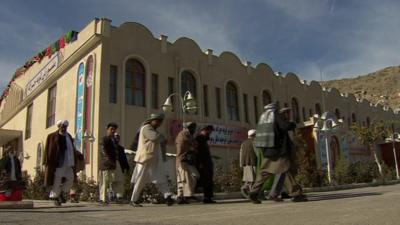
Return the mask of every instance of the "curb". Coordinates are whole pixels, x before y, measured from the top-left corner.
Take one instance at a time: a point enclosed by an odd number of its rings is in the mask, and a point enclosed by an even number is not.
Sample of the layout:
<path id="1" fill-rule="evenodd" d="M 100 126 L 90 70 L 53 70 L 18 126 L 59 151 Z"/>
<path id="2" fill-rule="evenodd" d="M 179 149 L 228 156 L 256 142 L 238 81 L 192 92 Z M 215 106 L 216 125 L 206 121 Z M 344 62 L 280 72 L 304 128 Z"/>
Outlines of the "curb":
<path id="1" fill-rule="evenodd" d="M 385 185 L 391 185 L 400 184 L 400 180 L 391 180 L 393 181 L 388 181 L 384 183 L 379 182 L 365 183 L 359 183 L 343 185 L 329 186 L 319 187 L 307 188 L 303 188 L 303 192 L 305 193 L 320 192 L 325 192 L 343 190 L 347 190 L 361 188 L 371 187 L 375 187 Z M 242 196 L 241 192 L 218 192 L 220 193 L 215 193 L 215 200 L 240 199 L 246 199 Z M 197 197 L 202 197 L 202 194 L 196 194 Z"/>
<path id="2" fill-rule="evenodd" d="M 0 201 L 0 209 L 32 209 L 33 207 L 33 201 Z"/>

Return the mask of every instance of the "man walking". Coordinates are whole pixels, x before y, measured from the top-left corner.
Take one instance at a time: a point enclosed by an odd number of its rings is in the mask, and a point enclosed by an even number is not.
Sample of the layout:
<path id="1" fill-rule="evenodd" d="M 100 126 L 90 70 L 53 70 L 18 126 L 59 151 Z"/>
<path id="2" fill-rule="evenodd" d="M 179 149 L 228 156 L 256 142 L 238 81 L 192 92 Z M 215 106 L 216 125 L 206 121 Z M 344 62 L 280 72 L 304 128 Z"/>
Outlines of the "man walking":
<path id="1" fill-rule="evenodd" d="M 118 124 L 112 122 L 107 125 L 107 135 L 102 138 L 100 162 L 100 180 L 99 184 L 100 188 L 100 203 L 103 205 L 107 205 L 115 193 L 117 203 L 120 203 L 122 201 L 124 190 L 124 177 L 123 172 L 126 168 L 126 155 L 124 160 L 123 154 L 120 154 L 118 142 L 115 137 Z"/>
<path id="2" fill-rule="evenodd" d="M 133 172 L 131 181 L 134 183 L 134 187 L 131 199 L 131 205 L 134 207 L 139 207 L 143 206 L 139 202 L 141 193 L 146 184 L 150 183 L 154 183 L 158 185 L 160 191 L 164 193 L 164 197 L 168 206 L 172 205 L 173 201 L 171 196 L 171 192 L 169 192 L 165 165 L 166 157 L 165 147 L 166 141 L 164 137 L 157 129 L 161 126 L 164 119 L 164 114 L 151 114 L 149 118 L 144 122 L 140 130 L 138 148 L 135 157 L 136 166 Z"/>
<path id="3" fill-rule="evenodd" d="M 176 144 L 176 161 L 177 183 L 178 188 L 177 193 L 177 204 L 187 204 L 189 203 L 188 199 L 193 197 L 195 190 L 196 184 L 199 177 L 199 174 L 196 168 L 196 160 L 197 150 L 195 145 L 195 141 L 193 136 L 196 130 L 196 123 L 191 122 L 187 122 L 183 124 L 184 127 L 182 131 L 180 131 L 175 140 Z"/>
<path id="4" fill-rule="evenodd" d="M 69 124 L 67 120 L 61 120 L 57 122 L 58 130 L 48 135 L 46 142 L 43 165 L 45 166 L 45 186 L 51 186 L 50 199 L 53 199 L 56 206 L 60 206 L 61 204 L 66 202 L 65 194 L 68 194 L 73 184 L 75 177 L 76 150 L 73 141 L 72 137 L 67 131 L 68 126 Z M 62 183 L 63 178 L 64 178 L 64 182 Z"/>
<path id="5" fill-rule="evenodd" d="M 248 192 L 255 180 L 256 174 L 256 168 L 257 160 L 256 151 L 254 147 L 254 143 L 253 142 L 256 135 L 256 130 L 252 129 L 248 131 L 248 139 L 244 141 L 241 145 L 239 159 L 240 166 L 243 170 L 243 180 L 244 184 L 241 189 L 246 194 Z"/>
<path id="6" fill-rule="evenodd" d="M 213 130 L 213 126 L 209 125 L 202 128 L 196 138 L 198 153 L 198 170 L 200 174 L 200 184 L 203 188 L 204 197 L 202 202 L 206 204 L 213 203 L 217 203 L 213 199 L 214 196 L 213 189 L 214 184 L 213 179 L 214 169 L 210 151 L 208 141 Z"/>
<path id="7" fill-rule="evenodd" d="M 263 184 L 267 179 L 275 174 L 282 174 L 280 180 L 275 189 L 275 193 L 280 193 L 283 186 L 283 182 L 286 175 L 289 192 L 293 197 L 292 201 L 296 202 L 307 201 L 307 199 L 302 193 L 300 186 L 295 182 L 294 178 L 290 173 L 286 173 L 290 167 L 290 163 L 289 154 L 293 147 L 293 144 L 290 139 L 288 133 L 289 130 L 294 130 L 296 126 L 295 123 L 283 120 L 279 113 L 275 103 L 272 103 L 265 106 L 266 111 L 261 116 L 257 128 L 257 132 L 255 140 L 255 146 L 262 149 L 264 154 L 264 158 L 258 175 L 250 193 L 250 198 L 253 203 L 257 204 L 261 204 L 257 197 Z M 270 195 L 269 199 L 276 201 L 282 201 L 282 199 L 277 196 Z"/>

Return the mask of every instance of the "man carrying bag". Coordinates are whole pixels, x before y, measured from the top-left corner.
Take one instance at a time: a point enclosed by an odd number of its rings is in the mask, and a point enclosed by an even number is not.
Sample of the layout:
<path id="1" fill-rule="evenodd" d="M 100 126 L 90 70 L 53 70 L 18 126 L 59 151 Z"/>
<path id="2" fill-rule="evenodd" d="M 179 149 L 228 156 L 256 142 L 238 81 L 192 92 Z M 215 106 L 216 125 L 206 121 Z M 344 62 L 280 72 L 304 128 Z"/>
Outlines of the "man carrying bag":
<path id="1" fill-rule="evenodd" d="M 296 182 L 291 174 L 287 173 L 290 167 L 290 162 L 289 155 L 293 147 L 293 144 L 290 139 L 288 133 L 289 130 L 295 130 L 296 124 L 288 121 L 284 121 L 278 112 L 278 108 L 274 102 L 265 106 L 265 111 L 261 116 L 257 126 L 256 137 L 254 141 L 255 147 L 261 149 L 264 155 L 259 172 L 249 194 L 250 200 L 255 204 L 260 204 L 261 202 L 257 197 L 265 181 L 275 174 L 280 174 L 284 177 L 286 176 L 288 188 L 290 193 L 293 197 L 292 201 L 295 202 L 307 201 L 307 198 L 302 193 L 301 187 Z M 286 179 L 281 177 L 282 181 L 278 183 L 274 193 L 279 193 L 283 186 L 283 180 Z M 276 201 L 282 201 L 282 199 L 277 196 L 269 196 L 269 199 Z"/>

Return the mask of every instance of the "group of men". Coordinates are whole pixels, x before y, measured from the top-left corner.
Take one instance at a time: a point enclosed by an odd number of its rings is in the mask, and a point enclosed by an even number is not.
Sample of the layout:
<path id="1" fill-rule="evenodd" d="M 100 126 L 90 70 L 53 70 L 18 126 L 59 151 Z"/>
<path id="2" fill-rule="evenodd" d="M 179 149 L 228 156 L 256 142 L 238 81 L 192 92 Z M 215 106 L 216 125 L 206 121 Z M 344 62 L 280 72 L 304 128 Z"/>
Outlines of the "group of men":
<path id="1" fill-rule="evenodd" d="M 307 201 L 306 196 L 302 194 L 301 188 L 294 179 L 291 168 L 293 164 L 293 144 L 288 132 L 296 127 L 295 123 L 289 121 L 290 109 L 286 108 L 279 110 L 275 103 L 265 106 L 265 111 L 261 116 L 256 130 L 249 130 L 249 139 L 242 144 L 240 160 L 243 167 L 245 181 L 250 181 L 249 199 L 254 203 L 259 204 L 258 196 L 265 181 L 274 176 L 276 177 L 274 186 L 270 192 L 269 199 L 276 201 L 283 201 L 279 196 L 285 180 L 293 201 Z M 202 127 L 196 136 L 197 125 L 193 122 L 185 122 L 175 141 L 176 146 L 177 204 L 188 204 L 191 199 L 197 199 L 194 195 L 197 186 L 202 186 L 204 194 L 203 203 L 215 203 L 213 191 L 213 164 L 208 143 L 209 137 L 213 130 L 213 126 Z M 166 163 L 166 139 L 158 130 L 164 120 L 164 114 L 151 114 L 148 119 L 143 122 L 138 133 L 137 148 L 134 160 L 136 165 L 133 171 L 131 181 L 134 185 L 130 203 L 133 207 L 141 207 L 141 194 L 146 185 L 152 183 L 157 185 L 159 191 L 164 194 L 165 202 L 168 206 L 174 203 L 171 192 L 168 186 Z M 83 156 L 75 148 L 72 137 L 67 131 L 68 121 L 64 120 L 57 122 L 58 130 L 47 137 L 44 159 L 45 171 L 45 185 L 51 187 L 50 198 L 54 200 L 56 205 L 61 205 L 65 200 L 65 193 L 69 192 L 78 171 L 84 168 Z M 121 203 L 124 191 L 124 173 L 130 170 L 124 149 L 119 143 L 120 136 L 116 133 L 118 125 L 110 122 L 107 126 L 107 135 L 102 139 L 100 153 L 99 177 L 100 187 L 100 201 L 104 206 L 109 203 L 107 193 L 110 188 L 116 193 L 116 201 Z M 261 151 L 263 155 L 258 174 L 255 170 L 256 151 Z"/>
<path id="2" fill-rule="evenodd" d="M 193 136 L 197 124 L 189 122 L 184 124 L 184 128 L 178 135 L 176 139 L 177 154 L 176 161 L 178 195 L 177 204 L 188 204 L 190 199 L 195 199 L 194 194 L 197 182 L 202 185 L 204 192 L 203 203 L 216 203 L 213 199 L 213 165 L 208 144 L 209 136 L 213 129 L 212 125 L 202 128 L 197 136 Z M 141 207 L 141 194 L 146 185 L 152 183 L 157 185 L 159 191 L 164 194 L 166 204 L 171 205 L 175 202 L 172 198 L 172 193 L 168 186 L 166 163 L 166 139 L 158 130 L 164 120 L 164 114 L 152 114 L 142 124 L 138 133 L 138 144 L 134 160 L 136 164 L 132 174 L 131 181 L 133 188 L 130 204 L 135 207 Z M 82 154 L 76 150 L 72 136 L 67 132 L 68 121 L 62 120 L 57 122 L 58 130 L 48 135 L 46 142 L 44 158 L 45 174 L 45 185 L 51 188 L 49 197 L 58 206 L 66 202 L 66 194 L 70 192 L 78 171 L 85 169 Z M 123 203 L 125 175 L 129 170 L 129 165 L 124 148 L 119 143 L 120 135 L 116 132 L 119 126 L 115 123 L 109 123 L 106 128 L 108 133 L 102 138 L 100 151 L 99 178 L 99 200 L 102 205 L 108 205 L 110 188 L 114 194 L 117 203 Z M 193 153 L 189 158 L 189 153 Z"/>

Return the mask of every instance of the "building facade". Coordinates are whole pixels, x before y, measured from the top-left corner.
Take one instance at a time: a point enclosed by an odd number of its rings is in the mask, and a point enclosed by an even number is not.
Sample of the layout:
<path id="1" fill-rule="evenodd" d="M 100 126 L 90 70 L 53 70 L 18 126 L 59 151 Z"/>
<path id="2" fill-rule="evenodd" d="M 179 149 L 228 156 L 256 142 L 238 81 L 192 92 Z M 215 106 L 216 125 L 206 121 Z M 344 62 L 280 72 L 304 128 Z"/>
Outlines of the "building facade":
<path id="1" fill-rule="evenodd" d="M 217 130 L 210 141 L 212 154 L 221 158 L 217 163 L 226 166 L 238 156 L 240 142 L 247 137 L 247 129 L 254 128 L 265 105 L 273 101 L 293 109 L 292 119 L 301 125 L 315 114 L 330 111 L 343 120 L 346 127 L 353 123 L 366 125 L 376 120 L 398 120 L 399 116 L 390 109 L 372 105 L 367 100 L 357 100 L 353 94 L 341 94 L 335 89 L 325 90 L 315 81 L 308 82 L 302 81 L 292 72 L 283 76 L 276 73 L 266 64 L 262 63 L 253 67 L 249 61 L 244 63 L 232 52 L 223 52 L 217 56 L 211 49 L 204 51 L 191 39 L 183 37 L 172 43 L 163 35 L 157 39 L 145 26 L 137 23 L 127 22 L 115 28 L 108 19 L 95 19 L 80 31 L 75 41 L 30 67 L 10 85 L 9 93 L 1 103 L 0 126 L 3 132 L 14 132 L 6 139 L 0 140 L 1 145 L 12 145 L 20 151 L 24 158 L 23 169 L 31 173 L 35 167 L 40 166 L 47 135 L 56 130 L 55 121 L 62 119 L 70 120 L 69 132 L 76 138 L 76 145 L 84 153 L 87 164 L 86 174 L 97 179 L 99 142 L 106 132 L 106 124 L 112 121 L 118 123 L 122 143 L 129 148 L 140 125 L 150 113 L 161 112 L 161 106 L 170 93 L 184 93 L 189 90 L 196 99 L 199 109 L 196 114 L 186 116 L 186 120 L 193 120 L 203 125 L 208 124 L 216 125 Z M 183 115 L 179 108 L 179 99 L 174 99 L 176 110 L 166 115 L 166 121 L 160 129 L 169 139 L 168 152 L 175 152 L 173 138 L 179 130 Z"/>

